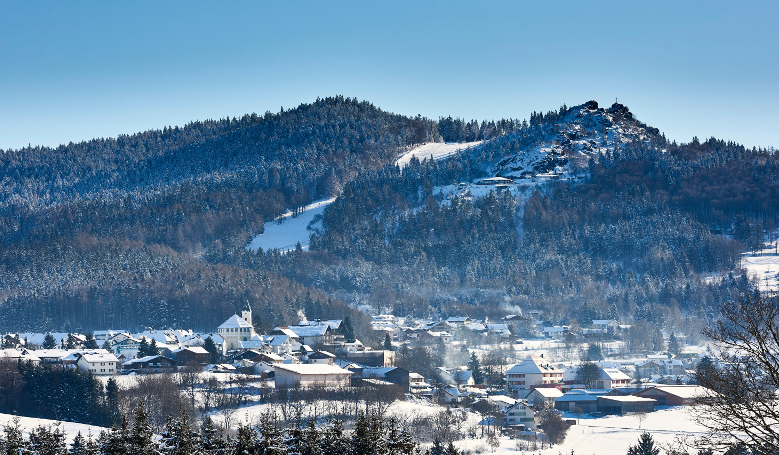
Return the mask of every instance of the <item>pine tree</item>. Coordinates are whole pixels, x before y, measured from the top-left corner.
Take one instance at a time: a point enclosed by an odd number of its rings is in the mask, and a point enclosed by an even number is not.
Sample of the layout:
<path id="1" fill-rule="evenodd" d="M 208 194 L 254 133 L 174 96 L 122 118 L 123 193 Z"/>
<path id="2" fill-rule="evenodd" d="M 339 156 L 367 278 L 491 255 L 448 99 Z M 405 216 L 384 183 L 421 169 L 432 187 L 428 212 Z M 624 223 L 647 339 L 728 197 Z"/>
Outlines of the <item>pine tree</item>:
<path id="1" fill-rule="evenodd" d="M 160 351 L 158 347 L 157 346 L 156 339 L 152 339 L 152 340 L 148 348 L 148 353 L 147 355 L 155 356 L 160 355 Z"/>
<path id="2" fill-rule="evenodd" d="M 474 351 L 471 356 L 468 366 L 469 370 L 472 372 L 472 376 L 475 384 L 483 384 L 483 376 L 478 358 Z"/>
<path id="3" fill-rule="evenodd" d="M 141 358 L 145 357 L 149 355 L 149 345 L 145 337 L 142 337 L 140 342 L 139 345 L 137 356 L 137 358 Z"/>
<path id="4" fill-rule="evenodd" d="M 141 400 L 136 407 L 134 413 L 134 420 L 132 429 L 130 432 L 128 442 L 128 448 L 130 452 L 136 455 L 153 455 L 159 453 L 158 446 L 154 438 L 154 432 L 148 420 L 148 414 L 145 408 L 145 404 Z"/>
<path id="5" fill-rule="evenodd" d="M 227 450 L 227 444 L 222 435 L 222 431 L 215 425 L 210 417 L 206 416 L 202 424 L 200 434 L 201 446 L 200 453 L 203 455 L 219 455 L 225 453 Z"/>
<path id="6" fill-rule="evenodd" d="M 390 333 L 385 333 L 385 337 L 383 347 L 384 350 L 389 351 L 394 351 L 394 349 L 391 342 L 391 338 L 389 334 Z"/>
<path id="7" fill-rule="evenodd" d="M 86 440 L 82 435 L 80 431 L 75 436 L 71 445 L 70 453 L 74 455 L 86 455 Z"/>
<path id="8" fill-rule="evenodd" d="M 9 455 L 26 455 L 31 453 L 27 443 L 24 439 L 23 433 L 19 423 L 20 421 L 19 416 L 13 418 L 12 422 L 4 426 L 4 437 L 0 438 L 0 442 L 2 442 L 2 453 Z"/>
<path id="9" fill-rule="evenodd" d="M 369 455 L 373 453 L 374 447 L 374 442 L 371 437 L 372 432 L 370 418 L 365 413 L 360 413 L 355 424 L 355 428 L 352 433 L 350 441 L 350 454 L 355 455 Z"/>
<path id="10" fill-rule="evenodd" d="M 109 342 L 110 341 L 106 340 L 101 347 L 103 349 L 109 352 L 110 353 L 114 353 L 114 350 L 112 346 Z"/>
<path id="11" fill-rule="evenodd" d="M 83 345 L 84 350 L 85 349 L 98 349 L 99 347 L 95 338 L 93 334 L 91 333 L 87 333 L 85 341 Z"/>
<path id="12" fill-rule="evenodd" d="M 189 455 L 197 452 L 200 446 L 199 435 L 191 429 L 188 415 L 182 410 L 177 418 L 169 417 L 163 431 L 161 440 L 162 444 L 162 453 L 172 455 Z"/>
<path id="13" fill-rule="evenodd" d="M 214 364 L 218 362 L 219 357 L 218 348 L 213 340 L 209 335 L 204 341 L 204 346 L 203 344 L 204 349 L 210 353 L 209 363 Z"/>
<path id="14" fill-rule="evenodd" d="M 679 355 L 681 351 L 681 346 L 675 334 L 676 333 L 671 333 L 671 334 L 669 338 L 668 351 L 675 356 Z"/>
<path id="15" fill-rule="evenodd" d="M 45 335 L 42 345 L 42 349 L 54 349 L 56 346 L 56 341 L 53 335 L 49 332 Z"/>
<path id="16" fill-rule="evenodd" d="M 29 433 L 29 446 L 31 451 L 37 455 L 68 455 L 64 432 L 57 425 L 49 426 L 40 425 Z"/>
<path id="17" fill-rule="evenodd" d="M 393 417 L 388 421 L 386 435 L 387 447 L 388 454 L 398 455 L 399 454 L 410 455 L 414 453 L 416 448 L 416 444 L 411 435 L 405 428 L 400 428 L 396 419 Z"/>
<path id="18" fill-rule="evenodd" d="M 129 448 L 128 444 L 129 436 L 127 422 L 123 417 L 121 426 L 113 426 L 109 431 L 102 431 L 97 441 L 99 452 L 103 455 L 123 455 L 129 453 Z"/>
<path id="19" fill-rule="evenodd" d="M 63 340 L 65 344 L 65 349 L 75 349 L 75 342 L 73 337 L 72 334 L 68 333 L 68 334 L 64 340 Z"/>
<path id="20" fill-rule="evenodd" d="M 650 433 L 643 432 L 639 438 L 638 444 L 630 447 L 627 452 L 627 455 L 659 455 L 660 449 L 655 446 L 654 441 Z"/>

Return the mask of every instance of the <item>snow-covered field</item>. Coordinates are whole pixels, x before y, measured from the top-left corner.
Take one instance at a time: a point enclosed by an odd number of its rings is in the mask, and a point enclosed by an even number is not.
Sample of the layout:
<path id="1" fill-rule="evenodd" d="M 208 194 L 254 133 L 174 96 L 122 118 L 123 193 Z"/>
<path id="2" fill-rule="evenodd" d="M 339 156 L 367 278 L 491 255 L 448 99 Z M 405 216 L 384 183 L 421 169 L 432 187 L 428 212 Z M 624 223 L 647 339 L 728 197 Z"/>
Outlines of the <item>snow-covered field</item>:
<path id="1" fill-rule="evenodd" d="M 779 291 L 779 255 L 777 249 L 777 244 L 779 241 L 774 241 L 771 247 L 767 248 L 756 254 L 747 253 L 742 256 L 742 267 L 746 270 L 749 277 L 757 277 L 759 281 L 760 290 L 772 290 Z"/>
<path id="2" fill-rule="evenodd" d="M 445 158 L 465 149 L 476 146 L 484 141 L 476 141 L 478 142 L 460 143 L 427 143 L 413 149 L 401 155 L 396 161 L 397 165 L 402 168 L 408 164 L 412 157 L 416 156 L 420 161 L 426 158 L 431 158 L 437 160 Z"/>
<path id="3" fill-rule="evenodd" d="M 674 407 L 660 410 L 647 414 L 639 430 L 639 420 L 634 416 L 611 416 L 599 418 L 581 418 L 578 425 L 571 426 L 564 443 L 547 449 L 521 452 L 517 449 L 517 441 L 506 437 L 500 437 L 500 447 L 493 453 L 504 454 L 529 453 L 547 455 L 570 454 L 572 450 L 577 455 L 625 455 L 629 446 L 636 444 L 641 432 L 649 432 L 657 443 L 664 444 L 673 442 L 677 435 L 695 438 L 703 434 L 703 430 L 692 418 L 687 407 Z M 455 444 L 462 449 L 475 452 L 480 451 L 491 452 L 490 448 L 483 439 L 461 441 Z M 567 419 L 576 417 L 565 415 Z"/>
<path id="4" fill-rule="evenodd" d="M 81 431 L 82 436 L 87 437 L 91 431 L 93 438 L 97 438 L 102 430 L 106 430 L 106 428 L 101 427 L 69 422 L 60 422 L 52 420 L 24 417 L 19 417 L 20 426 L 24 431 L 25 438 L 29 435 L 29 431 L 34 429 L 42 425 L 44 426 L 60 424 L 59 428 L 65 432 L 66 438 L 69 442 Z M 0 414 L 0 427 L 13 424 L 13 419 L 17 416 L 6 414 Z"/>
<path id="5" fill-rule="evenodd" d="M 303 208 L 303 212 L 296 217 L 292 217 L 292 212 L 289 211 L 281 217 L 281 225 L 276 221 L 270 221 L 265 223 L 264 228 L 264 233 L 256 236 L 252 239 L 247 248 L 253 250 L 260 248 L 264 250 L 273 249 L 277 249 L 281 251 L 288 251 L 294 249 L 299 241 L 303 249 L 307 249 L 309 245 L 310 232 L 307 228 L 309 224 L 315 216 L 324 212 L 325 207 L 334 201 L 334 198 L 314 202 Z"/>

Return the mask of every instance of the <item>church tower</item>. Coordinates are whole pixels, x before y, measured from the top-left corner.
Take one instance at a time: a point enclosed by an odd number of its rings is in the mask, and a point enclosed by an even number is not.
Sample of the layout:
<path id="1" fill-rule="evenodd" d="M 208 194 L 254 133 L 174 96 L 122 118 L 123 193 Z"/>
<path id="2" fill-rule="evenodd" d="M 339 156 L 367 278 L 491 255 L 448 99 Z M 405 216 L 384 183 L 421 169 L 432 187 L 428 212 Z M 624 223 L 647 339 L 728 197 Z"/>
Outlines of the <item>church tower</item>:
<path id="1" fill-rule="evenodd" d="M 250 306 L 247 300 L 242 311 L 241 318 L 253 327 L 252 316 L 252 311 Z"/>

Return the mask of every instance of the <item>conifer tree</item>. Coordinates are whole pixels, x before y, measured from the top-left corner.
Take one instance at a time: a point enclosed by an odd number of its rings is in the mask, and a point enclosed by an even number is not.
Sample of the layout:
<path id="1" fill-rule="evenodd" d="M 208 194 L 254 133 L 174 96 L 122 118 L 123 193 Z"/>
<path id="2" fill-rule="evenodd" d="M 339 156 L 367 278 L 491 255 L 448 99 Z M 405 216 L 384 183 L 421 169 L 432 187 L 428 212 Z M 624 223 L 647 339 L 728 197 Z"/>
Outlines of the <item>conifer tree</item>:
<path id="1" fill-rule="evenodd" d="M 145 404 L 141 400 L 136 407 L 133 415 L 134 419 L 133 426 L 130 432 L 128 440 L 128 450 L 135 455 L 154 455 L 159 454 L 158 445 L 154 438 L 154 431 L 149 422 L 148 414 L 145 408 Z"/>
<path id="2" fill-rule="evenodd" d="M 197 452 L 200 446 L 199 435 L 193 431 L 190 424 L 188 415 L 182 410 L 177 418 L 169 417 L 163 431 L 161 440 L 162 444 L 162 453 L 172 455 L 189 455 Z"/>
<path id="3" fill-rule="evenodd" d="M 206 416 L 203 421 L 200 434 L 201 446 L 201 451 L 202 455 L 219 455 L 225 453 L 227 450 L 227 444 L 222 435 L 222 431 L 217 427 L 209 416 Z"/>
<path id="4" fill-rule="evenodd" d="M 210 353 L 209 363 L 214 364 L 218 362 L 219 355 L 217 346 L 210 336 L 204 340 L 204 344 L 203 346 L 206 351 Z"/>
<path id="5" fill-rule="evenodd" d="M 87 333 L 85 341 L 83 345 L 83 348 L 88 349 L 98 349 L 99 347 L 95 338 L 93 334 L 91 333 Z"/>
<path id="6" fill-rule="evenodd" d="M 141 358 L 145 357 L 149 355 L 149 345 L 145 337 L 142 337 L 140 342 L 139 345 L 137 356 L 137 358 Z"/>
<path id="7" fill-rule="evenodd" d="M 56 346 L 56 341 L 54 337 L 51 333 L 52 332 L 48 332 L 45 336 L 42 344 L 42 348 L 45 349 L 54 349 Z"/>
<path id="8" fill-rule="evenodd" d="M 644 432 L 639 438 L 638 444 L 630 447 L 627 452 L 627 455 L 659 455 L 660 449 L 654 445 L 654 441 L 650 433 Z"/>
<path id="9" fill-rule="evenodd" d="M 148 354 L 146 355 L 157 356 L 155 355 L 160 355 L 160 350 L 157 346 L 157 344 L 156 339 L 153 338 L 148 348 Z"/>
<path id="10" fill-rule="evenodd" d="M 26 442 L 19 422 L 20 420 L 18 416 L 13 418 L 12 422 L 4 426 L 3 436 L 0 440 L 2 444 L 2 454 L 6 455 L 25 455 L 31 453 Z"/>
<path id="11" fill-rule="evenodd" d="M 385 337 L 383 347 L 384 350 L 390 351 L 394 351 L 391 341 L 391 337 L 390 337 L 389 333 L 385 333 Z"/>
<path id="12" fill-rule="evenodd" d="M 37 455 L 68 455 L 64 432 L 57 425 L 49 426 L 45 426 L 41 425 L 31 431 L 29 435 L 29 446 L 31 451 Z"/>
<path id="13" fill-rule="evenodd" d="M 478 358 L 474 351 L 471 355 L 468 365 L 469 370 L 472 372 L 472 376 L 475 384 L 483 384 L 483 376 Z"/>

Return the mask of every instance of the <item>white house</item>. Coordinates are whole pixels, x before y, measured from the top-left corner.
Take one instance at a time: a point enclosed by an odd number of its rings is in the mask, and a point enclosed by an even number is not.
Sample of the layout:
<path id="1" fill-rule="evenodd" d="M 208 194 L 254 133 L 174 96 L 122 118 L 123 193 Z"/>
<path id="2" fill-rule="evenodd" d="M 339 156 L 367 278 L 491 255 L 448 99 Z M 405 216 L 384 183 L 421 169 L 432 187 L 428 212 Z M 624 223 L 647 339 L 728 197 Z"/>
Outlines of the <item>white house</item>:
<path id="1" fill-rule="evenodd" d="M 240 317 L 235 314 L 217 328 L 218 334 L 224 339 L 223 348 L 223 355 L 226 355 L 228 351 L 240 348 L 241 342 L 250 340 L 255 334 L 252 322 L 252 310 L 247 306 L 247 309 L 243 310 Z"/>
<path id="2" fill-rule="evenodd" d="M 352 372 L 333 365 L 321 364 L 274 364 L 273 368 L 275 372 L 275 387 L 286 388 L 319 386 L 335 387 L 348 386 Z"/>
<path id="3" fill-rule="evenodd" d="M 506 415 L 506 421 L 509 426 L 524 425 L 527 430 L 536 430 L 535 417 L 535 410 L 526 403 L 522 401 L 519 401 L 505 409 Z"/>
<path id="4" fill-rule="evenodd" d="M 104 350 L 95 350 L 93 351 L 88 351 L 72 354 L 77 357 L 76 366 L 83 371 L 89 371 L 96 375 L 112 375 L 117 373 L 119 360 L 114 355 Z"/>
<path id="5" fill-rule="evenodd" d="M 540 356 L 528 356 L 520 363 L 509 369 L 506 374 L 508 390 L 511 395 L 523 398 L 529 393 L 531 386 L 549 384 L 557 384 L 562 382 L 563 371 Z"/>
<path id="6" fill-rule="evenodd" d="M 628 387 L 632 381 L 631 377 L 616 368 L 601 368 L 599 377 L 596 381 L 596 389 L 611 389 L 617 387 Z"/>
<path id="7" fill-rule="evenodd" d="M 562 391 L 555 387 L 539 387 L 541 388 L 536 388 L 527 396 L 526 400 L 529 405 L 535 407 L 542 407 L 547 405 L 554 406 L 555 399 L 562 397 L 563 395 Z"/>

